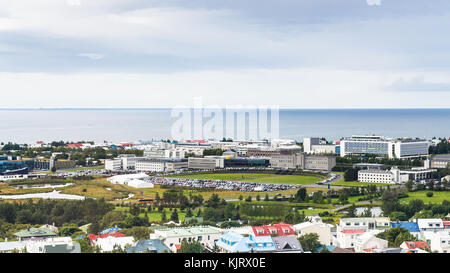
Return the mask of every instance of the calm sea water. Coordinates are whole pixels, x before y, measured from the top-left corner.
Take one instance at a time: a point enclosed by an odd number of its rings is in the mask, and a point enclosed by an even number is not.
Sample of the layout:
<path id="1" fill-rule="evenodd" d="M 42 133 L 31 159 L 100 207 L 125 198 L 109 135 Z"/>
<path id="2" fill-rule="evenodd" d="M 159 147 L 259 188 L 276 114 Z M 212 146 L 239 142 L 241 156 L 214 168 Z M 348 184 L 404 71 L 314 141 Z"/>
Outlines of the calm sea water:
<path id="1" fill-rule="evenodd" d="M 172 118 L 169 109 L 117 110 L 0 110 L 0 142 L 34 143 L 39 140 L 46 141 L 60 140 L 69 141 L 89 140 L 99 142 L 106 140 L 115 142 L 160 139 L 171 138 L 171 127 L 176 118 Z M 331 141 L 355 134 L 374 134 L 392 137 L 400 137 L 404 136 L 425 138 L 440 137 L 450 137 L 450 109 L 349 109 L 347 110 L 280 110 L 280 137 L 293 139 L 301 141 L 304 137 L 313 136 L 324 137 Z"/>

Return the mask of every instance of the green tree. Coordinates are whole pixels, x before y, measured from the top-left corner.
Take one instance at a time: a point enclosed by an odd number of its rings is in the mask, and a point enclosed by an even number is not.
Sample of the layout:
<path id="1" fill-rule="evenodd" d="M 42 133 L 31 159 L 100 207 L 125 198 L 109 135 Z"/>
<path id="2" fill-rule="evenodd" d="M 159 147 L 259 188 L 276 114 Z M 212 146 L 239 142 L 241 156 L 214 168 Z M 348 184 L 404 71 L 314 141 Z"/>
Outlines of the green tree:
<path id="1" fill-rule="evenodd" d="M 309 252 L 315 253 L 319 252 L 317 250 L 321 245 L 320 241 L 319 240 L 319 235 L 315 233 L 309 233 L 299 237 L 298 239 L 304 251 Z"/>
<path id="2" fill-rule="evenodd" d="M 180 247 L 180 253 L 203 253 L 204 250 L 203 247 L 199 241 L 193 240 L 192 242 L 188 242 L 186 239 L 183 239 L 183 240 Z"/>

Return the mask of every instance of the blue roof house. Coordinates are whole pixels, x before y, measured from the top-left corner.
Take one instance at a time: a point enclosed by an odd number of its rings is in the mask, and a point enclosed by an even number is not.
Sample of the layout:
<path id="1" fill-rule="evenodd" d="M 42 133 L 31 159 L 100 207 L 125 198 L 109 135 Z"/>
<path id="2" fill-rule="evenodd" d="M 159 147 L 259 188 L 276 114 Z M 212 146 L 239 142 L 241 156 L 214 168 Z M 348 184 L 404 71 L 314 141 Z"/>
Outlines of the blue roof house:
<path id="1" fill-rule="evenodd" d="M 246 236 L 230 231 L 221 236 L 221 237 L 217 243 L 217 245 L 223 252 L 232 253 L 237 253 L 260 252 L 273 252 L 276 250 L 272 238 L 269 236 L 256 236 L 250 235 Z"/>
<path id="2" fill-rule="evenodd" d="M 420 233 L 421 232 L 417 222 L 391 222 L 391 226 L 395 228 L 395 227 L 399 227 L 407 229 L 408 231 L 418 239 L 419 239 Z"/>

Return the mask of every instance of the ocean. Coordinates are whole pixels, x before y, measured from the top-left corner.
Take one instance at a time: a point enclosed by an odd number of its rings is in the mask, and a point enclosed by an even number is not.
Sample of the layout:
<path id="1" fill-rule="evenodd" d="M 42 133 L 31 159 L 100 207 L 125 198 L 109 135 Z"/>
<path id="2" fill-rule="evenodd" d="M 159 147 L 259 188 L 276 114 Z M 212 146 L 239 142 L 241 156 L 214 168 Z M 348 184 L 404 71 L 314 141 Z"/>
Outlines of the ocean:
<path id="1" fill-rule="evenodd" d="M 178 119 L 171 117 L 171 109 L 45 109 L 39 110 L 33 109 L 9 110 L 3 109 L 0 113 L 0 142 L 31 143 L 38 141 L 93 141 L 97 142 L 110 141 L 114 142 L 137 141 L 147 141 L 171 138 L 171 126 Z M 298 109 L 284 109 L 279 111 L 279 134 L 280 138 L 294 139 L 301 142 L 304 137 L 324 137 L 328 140 L 336 140 L 356 134 L 374 134 L 389 137 L 416 137 L 430 139 L 434 137 L 450 137 L 450 109 L 347 109 L 343 110 L 329 109 L 306 110 Z"/>

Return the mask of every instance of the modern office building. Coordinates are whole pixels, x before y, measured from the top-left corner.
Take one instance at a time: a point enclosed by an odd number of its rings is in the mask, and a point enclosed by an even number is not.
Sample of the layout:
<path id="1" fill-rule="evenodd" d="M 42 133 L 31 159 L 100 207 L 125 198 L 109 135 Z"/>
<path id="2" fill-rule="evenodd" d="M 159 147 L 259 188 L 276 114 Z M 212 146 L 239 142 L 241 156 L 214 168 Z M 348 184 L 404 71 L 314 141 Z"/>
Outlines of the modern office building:
<path id="1" fill-rule="evenodd" d="M 337 146 L 334 144 L 321 143 L 321 142 L 320 138 L 314 138 L 310 137 L 308 138 L 304 138 L 303 143 L 303 150 L 305 153 L 312 154 L 336 154 L 337 152 Z"/>
<path id="2" fill-rule="evenodd" d="M 430 160 L 429 158 L 429 165 L 431 168 L 435 168 L 442 169 L 447 167 L 450 166 L 450 154 L 441 154 L 433 156 Z"/>
<path id="3" fill-rule="evenodd" d="M 358 171 L 358 182 L 379 183 L 387 183 L 391 184 L 400 183 L 404 183 L 410 180 L 413 181 L 420 181 L 432 178 L 433 173 L 437 171 L 436 169 L 415 168 L 407 170 L 401 170 L 395 167 L 389 170 L 373 169 L 367 169 Z"/>
<path id="4" fill-rule="evenodd" d="M 144 158 L 136 160 L 135 170 L 138 171 L 161 172 L 169 172 L 188 167 L 188 160 L 186 159 L 159 158 Z"/>
<path id="5" fill-rule="evenodd" d="M 46 170 L 51 170 L 54 166 L 57 170 L 62 169 L 67 169 L 74 168 L 75 166 L 75 161 L 71 160 L 60 159 L 50 158 L 36 158 L 34 161 L 34 167 L 35 169 Z"/>
<path id="6" fill-rule="evenodd" d="M 354 135 L 351 137 L 340 141 L 340 154 L 342 157 L 348 155 L 353 155 L 372 154 L 384 156 L 391 158 L 410 158 L 426 156 L 428 155 L 429 142 L 425 140 L 407 138 L 395 139 L 386 138 L 381 136 L 367 135 Z"/>
<path id="7" fill-rule="evenodd" d="M 224 159 L 224 166 L 227 167 L 266 167 L 270 165 L 270 159 L 268 158 L 261 158 L 263 157 L 258 158 L 238 157 L 234 157 L 236 158 Z"/>
<path id="8" fill-rule="evenodd" d="M 297 169 L 314 170 L 318 170 L 331 171 L 332 168 L 336 166 L 336 158 L 333 156 L 313 155 L 304 153 L 296 153 L 291 155 L 280 155 L 274 156 L 270 158 L 270 163 L 273 168 L 288 169 Z"/>
<path id="9" fill-rule="evenodd" d="M 384 170 L 373 169 L 369 170 L 362 170 L 358 171 L 358 181 L 361 182 L 374 183 L 378 183 L 395 184 L 394 178 L 394 174 L 390 171 Z"/>
<path id="10" fill-rule="evenodd" d="M 189 157 L 188 160 L 188 168 L 191 169 L 209 169 L 224 168 L 224 163 L 225 159 L 223 157 L 219 156 L 208 156 L 201 158 Z"/>
<path id="11" fill-rule="evenodd" d="M 13 175 L 28 174 L 28 172 L 34 168 L 34 160 L 32 159 L 21 159 L 17 160 L 1 160 L 0 163 L 0 175 Z"/>

